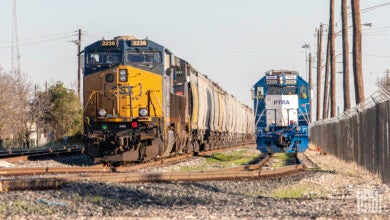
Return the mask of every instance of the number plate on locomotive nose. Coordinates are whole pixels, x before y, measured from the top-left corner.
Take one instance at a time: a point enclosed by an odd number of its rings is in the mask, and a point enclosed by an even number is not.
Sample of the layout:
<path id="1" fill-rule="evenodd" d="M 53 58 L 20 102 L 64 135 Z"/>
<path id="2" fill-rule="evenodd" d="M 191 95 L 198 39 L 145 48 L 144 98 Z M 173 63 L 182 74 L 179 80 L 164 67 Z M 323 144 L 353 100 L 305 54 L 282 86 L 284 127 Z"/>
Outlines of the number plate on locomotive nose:
<path id="1" fill-rule="evenodd" d="M 116 45 L 116 41 L 114 40 L 102 40 L 100 44 L 102 47 L 115 47 Z"/>
<path id="2" fill-rule="evenodd" d="M 146 40 L 131 40 L 131 46 L 136 47 L 141 47 L 146 46 L 148 45 L 148 41 Z"/>

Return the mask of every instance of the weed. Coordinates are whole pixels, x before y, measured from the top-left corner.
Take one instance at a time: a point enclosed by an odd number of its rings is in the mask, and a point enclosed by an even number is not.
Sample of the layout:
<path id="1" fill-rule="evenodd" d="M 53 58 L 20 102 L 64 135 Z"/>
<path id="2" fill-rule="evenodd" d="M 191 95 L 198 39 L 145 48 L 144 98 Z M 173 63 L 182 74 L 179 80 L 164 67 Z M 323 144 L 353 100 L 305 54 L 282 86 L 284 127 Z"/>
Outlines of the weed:
<path id="1" fill-rule="evenodd" d="M 296 164 L 296 158 L 294 154 L 290 153 L 275 153 L 272 158 L 272 167 L 277 168 L 283 167 L 289 165 Z"/>
<path id="2" fill-rule="evenodd" d="M 103 201 L 105 199 L 101 196 L 93 196 L 95 197 L 90 197 L 90 201 L 94 203 L 98 203 Z"/>
<path id="3" fill-rule="evenodd" d="M 215 153 L 210 156 L 206 158 L 206 162 L 205 164 L 201 164 L 197 166 L 186 166 L 181 168 L 181 171 L 199 171 L 203 170 L 208 167 L 218 167 L 225 168 L 234 166 L 247 164 L 252 161 L 260 155 L 258 154 L 249 154 L 248 149 L 241 149 L 243 150 L 232 151 L 234 152 L 222 153 Z"/>
<path id="4" fill-rule="evenodd" d="M 272 197 L 279 198 L 299 198 L 303 197 L 303 196 L 307 191 L 306 189 L 299 187 L 297 188 L 287 188 L 277 189 L 272 191 L 270 196 Z"/>
<path id="5" fill-rule="evenodd" d="M 72 198 L 73 201 L 79 202 L 83 200 L 81 196 L 77 194 L 75 195 L 73 195 Z"/>
<path id="6" fill-rule="evenodd" d="M 0 205 L 0 214 L 5 214 L 6 210 L 7 210 L 6 206 L 2 205 Z"/>
<path id="7" fill-rule="evenodd" d="M 287 187 L 278 188 L 271 191 L 268 196 L 270 197 L 281 198 L 305 198 L 326 197 L 325 193 L 321 190 L 317 184 L 310 183 L 307 183 L 303 184 L 298 184 Z"/>

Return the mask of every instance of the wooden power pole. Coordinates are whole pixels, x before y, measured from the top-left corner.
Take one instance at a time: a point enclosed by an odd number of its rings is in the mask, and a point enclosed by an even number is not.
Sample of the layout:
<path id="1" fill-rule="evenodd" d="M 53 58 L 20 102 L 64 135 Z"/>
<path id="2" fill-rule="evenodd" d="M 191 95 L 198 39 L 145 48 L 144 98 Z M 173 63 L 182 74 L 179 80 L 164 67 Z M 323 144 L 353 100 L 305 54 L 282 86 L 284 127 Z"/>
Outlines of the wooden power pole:
<path id="1" fill-rule="evenodd" d="M 329 114 L 328 113 L 328 103 L 329 85 L 329 66 L 330 48 L 329 35 L 328 33 L 327 50 L 326 57 L 325 72 L 324 89 L 323 109 L 323 119 L 327 119 Z"/>
<path id="2" fill-rule="evenodd" d="M 80 89 L 81 73 L 81 29 L 79 29 L 78 32 L 78 39 L 77 43 L 78 51 L 77 55 L 78 57 L 78 96 L 80 99 Z"/>
<path id="3" fill-rule="evenodd" d="M 309 119 L 311 123 L 312 119 L 311 115 L 313 114 L 312 111 L 312 96 L 311 98 L 312 90 L 312 55 L 310 51 L 309 54 L 309 89 L 308 94 L 310 94 L 310 111 L 309 115 L 310 113 Z"/>
<path id="4" fill-rule="evenodd" d="M 347 0 L 342 0 L 342 10 L 341 8 L 342 14 L 342 31 L 343 51 L 343 81 L 344 107 L 344 111 L 348 111 L 351 107 L 350 96 L 350 90 L 349 69 L 349 51 L 348 30 Z"/>
<path id="5" fill-rule="evenodd" d="M 317 121 L 320 120 L 321 104 L 321 75 L 322 57 L 322 38 L 323 26 L 321 23 L 320 28 L 317 32 L 317 100 L 316 115 L 316 119 Z"/>
<path id="6" fill-rule="evenodd" d="M 336 115 L 336 70 L 335 43 L 335 34 L 334 27 L 335 29 L 334 12 L 334 0 L 330 0 L 330 14 L 329 27 L 330 47 L 330 65 L 331 85 L 331 117 L 335 117 Z"/>
<path id="7" fill-rule="evenodd" d="M 355 90 L 356 104 L 358 104 L 364 101 L 365 100 L 364 91 L 363 77 L 362 68 L 362 44 L 361 27 L 360 4 L 360 0 L 351 0 L 352 8 L 353 31 L 353 66 L 354 78 Z"/>

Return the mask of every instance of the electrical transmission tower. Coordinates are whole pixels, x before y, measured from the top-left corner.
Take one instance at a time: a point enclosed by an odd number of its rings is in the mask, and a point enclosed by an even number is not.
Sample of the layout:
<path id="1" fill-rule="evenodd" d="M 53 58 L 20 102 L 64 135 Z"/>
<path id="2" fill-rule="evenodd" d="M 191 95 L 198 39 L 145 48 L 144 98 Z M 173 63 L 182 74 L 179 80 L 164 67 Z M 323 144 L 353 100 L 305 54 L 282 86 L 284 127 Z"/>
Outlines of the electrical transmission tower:
<path id="1" fill-rule="evenodd" d="M 12 38 L 12 51 L 11 72 L 14 74 L 19 74 L 20 72 L 20 54 L 19 50 L 18 31 L 17 24 L 16 5 L 16 0 L 13 0 L 13 11 Z"/>

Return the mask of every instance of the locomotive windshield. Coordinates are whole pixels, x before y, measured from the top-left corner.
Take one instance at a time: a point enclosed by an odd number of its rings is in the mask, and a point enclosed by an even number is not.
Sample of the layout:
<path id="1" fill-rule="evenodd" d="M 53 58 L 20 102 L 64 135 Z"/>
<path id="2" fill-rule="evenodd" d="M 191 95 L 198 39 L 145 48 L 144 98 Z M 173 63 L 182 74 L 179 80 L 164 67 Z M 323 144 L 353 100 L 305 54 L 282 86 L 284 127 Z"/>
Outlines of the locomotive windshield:
<path id="1" fill-rule="evenodd" d="M 297 94 L 297 88 L 294 86 L 289 86 L 285 87 L 269 87 L 267 93 L 269 95 L 293 95 Z"/>
<path id="2" fill-rule="evenodd" d="M 132 65 L 136 66 L 143 69 L 147 68 L 148 70 L 152 70 L 161 64 L 162 64 L 162 59 L 161 55 L 159 51 L 130 51 L 125 54 L 126 59 L 126 63 Z"/>
<path id="3" fill-rule="evenodd" d="M 161 57 L 159 52 L 151 51 L 142 51 L 136 52 L 128 52 L 126 55 L 126 62 L 129 63 L 151 63 L 149 64 L 156 63 L 161 63 Z"/>
<path id="4" fill-rule="evenodd" d="M 120 52 L 91 52 L 86 54 L 86 65 L 85 67 L 87 70 L 94 71 L 100 70 L 108 67 L 115 66 L 120 64 L 122 60 L 122 56 Z"/>

